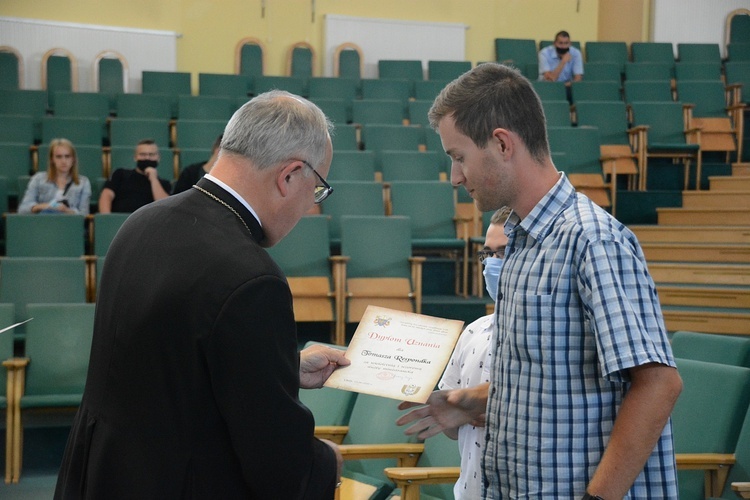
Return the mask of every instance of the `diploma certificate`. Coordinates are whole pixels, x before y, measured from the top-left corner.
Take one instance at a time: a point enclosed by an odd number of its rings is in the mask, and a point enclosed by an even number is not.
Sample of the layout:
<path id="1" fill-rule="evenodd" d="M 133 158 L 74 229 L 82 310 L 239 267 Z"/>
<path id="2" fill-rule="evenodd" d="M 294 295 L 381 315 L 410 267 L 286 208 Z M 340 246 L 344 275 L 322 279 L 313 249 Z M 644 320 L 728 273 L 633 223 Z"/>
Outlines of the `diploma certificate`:
<path id="1" fill-rule="evenodd" d="M 351 361 L 351 365 L 336 369 L 324 385 L 328 387 L 413 402 L 424 403 L 433 391 L 449 360 L 462 329 L 463 321 L 446 319 L 384 308 L 370 305 L 365 311 L 346 352 L 346 357 Z"/>

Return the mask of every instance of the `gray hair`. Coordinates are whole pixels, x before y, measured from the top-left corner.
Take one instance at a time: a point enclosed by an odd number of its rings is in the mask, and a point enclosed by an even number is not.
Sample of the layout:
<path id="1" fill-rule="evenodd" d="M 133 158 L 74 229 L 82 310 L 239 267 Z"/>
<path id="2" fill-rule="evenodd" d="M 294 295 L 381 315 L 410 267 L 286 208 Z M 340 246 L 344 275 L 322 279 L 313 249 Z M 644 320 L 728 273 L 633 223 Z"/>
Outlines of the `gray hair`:
<path id="1" fill-rule="evenodd" d="M 541 162 L 550 155 L 546 129 L 546 122 L 541 102 L 532 85 L 517 69 L 494 63 L 484 63 L 467 72 L 447 85 L 439 94 L 428 113 L 431 127 L 437 130 L 440 121 L 447 116 L 452 116 L 457 130 L 471 139 L 478 148 L 485 148 L 495 128 L 504 128 L 519 135 L 534 160 Z"/>
<path id="2" fill-rule="evenodd" d="M 267 169 L 291 159 L 305 160 L 315 167 L 322 164 L 326 156 L 328 142 L 333 126 L 322 111 L 310 101 L 285 91 L 274 90 L 256 96 L 236 111 L 226 126 L 221 143 L 221 150 L 248 158 L 259 169 Z"/>

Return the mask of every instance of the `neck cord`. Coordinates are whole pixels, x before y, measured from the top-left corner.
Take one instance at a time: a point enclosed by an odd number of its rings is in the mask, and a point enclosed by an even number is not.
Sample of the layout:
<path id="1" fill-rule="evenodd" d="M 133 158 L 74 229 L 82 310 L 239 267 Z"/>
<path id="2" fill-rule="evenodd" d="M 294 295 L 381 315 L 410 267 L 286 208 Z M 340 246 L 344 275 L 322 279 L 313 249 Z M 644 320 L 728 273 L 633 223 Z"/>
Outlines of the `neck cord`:
<path id="1" fill-rule="evenodd" d="M 252 231 L 249 228 L 245 221 L 242 217 L 235 209 L 225 202 L 219 198 L 208 191 L 196 185 L 191 186 L 227 208 L 239 219 L 250 234 L 252 235 Z"/>

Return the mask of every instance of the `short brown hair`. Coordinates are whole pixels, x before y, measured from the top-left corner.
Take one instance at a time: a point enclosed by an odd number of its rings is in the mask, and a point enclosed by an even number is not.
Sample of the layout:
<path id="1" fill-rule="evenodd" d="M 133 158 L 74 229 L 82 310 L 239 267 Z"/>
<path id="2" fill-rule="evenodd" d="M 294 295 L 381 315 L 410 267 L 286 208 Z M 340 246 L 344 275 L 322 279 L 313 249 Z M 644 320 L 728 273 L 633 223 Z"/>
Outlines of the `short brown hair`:
<path id="1" fill-rule="evenodd" d="M 457 130 L 471 139 L 477 147 L 484 148 L 496 128 L 503 128 L 518 134 L 533 158 L 540 163 L 550 155 L 546 129 L 546 123 L 540 99 L 529 81 L 517 69 L 494 63 L 483 63 L 447 85 L 440 93 L 433 104 L 428 114 L 431 126 L 437 130 L 440 121 L 447 116 L 452 116 Z"/>

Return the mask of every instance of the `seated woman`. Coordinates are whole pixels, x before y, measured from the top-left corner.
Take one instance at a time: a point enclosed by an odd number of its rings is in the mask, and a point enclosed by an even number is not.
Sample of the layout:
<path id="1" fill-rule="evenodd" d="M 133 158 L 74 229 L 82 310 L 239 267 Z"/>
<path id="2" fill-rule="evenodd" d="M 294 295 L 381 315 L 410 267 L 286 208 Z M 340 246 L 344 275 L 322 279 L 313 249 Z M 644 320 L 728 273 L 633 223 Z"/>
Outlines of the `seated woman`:
<path id="1" fill-rule="evenodd" d="M 35 213 L 72 214 L 88 215 L 91 192 L 91 185 L 87 178 L 78 174 L 78 161 L 76 151 L 72 143 L 66 139 L 53 139 L 50 144 L 49 151 L 48 167 L 46 172 L 40 172 L 32 176 L 18 209 L 18 213 L 23 214 Z"/>

